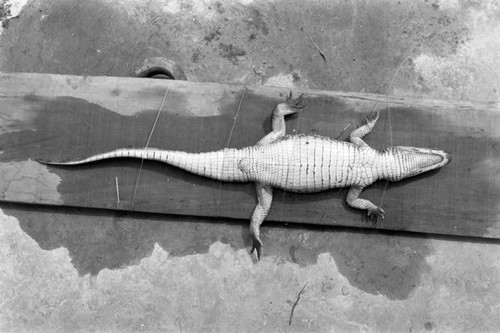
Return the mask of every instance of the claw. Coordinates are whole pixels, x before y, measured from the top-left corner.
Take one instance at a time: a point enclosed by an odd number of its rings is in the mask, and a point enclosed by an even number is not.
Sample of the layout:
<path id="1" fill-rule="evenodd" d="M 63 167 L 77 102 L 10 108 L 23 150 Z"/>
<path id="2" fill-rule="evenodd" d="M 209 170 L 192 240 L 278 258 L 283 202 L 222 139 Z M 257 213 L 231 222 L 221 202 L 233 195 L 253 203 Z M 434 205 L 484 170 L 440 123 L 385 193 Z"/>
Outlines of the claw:
<path id="1" fill-rule="evenodd" d="M 254 254 L 252 253 L 256 252 L 257 261 L 259 261 L 261 257 L 263 245 L 263 243 L 258 235 L 252 232 L 252 229 L 251 231 L 252 249 L 249 254 Z"/>
<path id="2" fill-rule="evenodd" d="M 253 241 L 252 249 L 250 253 L 251 254 L 255 253 L 253 252 L 255 251 L 256 253 L 257 261 L 260 261 L 263 245 L 262 241 L 259 240 L 261 239 L 256 239 L 254 240 Z"/>
<path id="3" fill-rule="evenodd" d="M 367 213 L 367 214 L 369 218 L 373 223 L 375 225 L 376 225 L 379 217 L 384 220 L 384 216 L 385 212 L 382 208 L 378 207 L 374 208 L 376 209 L 369 209 Z"/>
<path id="4" fill-rule="evenodd" d="M 374 113 L 373 111 L 371 115 L 366 117 L 365 118 L 367 124 L 372 123 L 374 123 L 378 120 L 379 116 L 379 111 L 375 111 Z"/>
<path id="5" fill-rule="evenodd" d="M 286 100 L 286 102 L 291 108 L 298 109 L 302 109 L 305 107 L 304 98 L 303 99 L 304 94 L 301 94 L 298 98 L 294 99 L 293 99 L 291 90 L 290 93 Z"/>
<path id="6" fill-rule="evenodd" d="M 298 109 L 303 109 L 305 106 L 304 100 L 303 96 L 305 95 L 301 94 L 295 101 L 294 99 L 294 104 L 293 106 Z"/>

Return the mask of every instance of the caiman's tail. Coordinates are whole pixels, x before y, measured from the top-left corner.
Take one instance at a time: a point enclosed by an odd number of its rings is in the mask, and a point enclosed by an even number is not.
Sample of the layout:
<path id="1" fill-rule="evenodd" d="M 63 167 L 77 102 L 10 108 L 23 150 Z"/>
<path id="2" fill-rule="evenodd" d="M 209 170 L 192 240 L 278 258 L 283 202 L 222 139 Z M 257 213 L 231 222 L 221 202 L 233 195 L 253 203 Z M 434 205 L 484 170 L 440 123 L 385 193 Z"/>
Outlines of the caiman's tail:
<path id="1" fill-rule="evenodd" d="M 64 166 L 71 166 L 85 164 L 102 160 L 118 158 L 133 158 L 163 162 L 180 168 L 189 172 L 214 179 L 226 181 L 248 181 L 247 176 L 238 169 L 238 161 L 243 158 L 244 151 L 237 149 L 226 149 L 218 151 L 199 153 L 190 153 L 182 151 L 172 151 L 153 148 L 130 148 L 132 149 L 125 148 L 91 156 L 80 160 L 62 161 L 51 161 L 40 159 L 36 160 L 42 164 Z"/>
<path id="2" fill-rule="evenodd" d="M 77 165 L 90 163 L 115 158 L 138 158 L 146 160 L 150 160 L 168 163 L 173 162 L 172 156 L 177 157 L 177 160 L 181 160 L 180 155 L 184 152 L 168 151 L 151 148 L 123 148 L 104 153 L 90 156 L 80 160 L 58 161 L 52 161 L 40 159 L 37 159 L 38 162 L 51 165 Z M 171 157 L 167 159 L 167 155 Z"/>

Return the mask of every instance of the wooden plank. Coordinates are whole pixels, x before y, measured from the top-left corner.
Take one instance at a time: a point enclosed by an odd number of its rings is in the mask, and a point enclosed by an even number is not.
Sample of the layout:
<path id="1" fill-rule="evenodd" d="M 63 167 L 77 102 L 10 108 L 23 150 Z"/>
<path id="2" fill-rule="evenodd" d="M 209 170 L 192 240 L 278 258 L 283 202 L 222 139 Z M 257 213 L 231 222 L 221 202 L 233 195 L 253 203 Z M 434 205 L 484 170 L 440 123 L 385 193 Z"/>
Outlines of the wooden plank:
<path id="1" fill-rule="evenodd" d="M 35 158 L 54 159 L 72 159 L 127 146 L 141 147 L 145 145 L 162 99 L 168 89 L 166 103 L 151 139 L 150 147 L 197 152 L 252 145 L 270 131 L 270 114 L 275 105 L 284 99 L 290 91 L 281 88 L 129 78 L 64 76 L 43 74 L 0 74 L 0 201 L 90 207 L 202 216 L 219 216 L 248 219 L 255 204 L 253 184 L 222 183 L 197 176 L 160 163 L 144 162 L 134 202 L 132 202 L 140 161 L 126 160 L 107 161 L 74 168 L 46 167 L 35 162 Z M 442 148 L 453 155 L 453 162 L 441 170 L 396 183 L 380 182 L 364 191 L 362 196 L 386 209 L 386 219 L 378 223 L 377 228 L 445 234 L 500 238 L 500 106 L 496 103 L 442 101 L 367 94 L 323 91 L 308 91 L 306 95 L 306 109 L 288 121 L 288 133 L 312 133 L 343 139 L 374 109 L 380 109 L 381 115 L 376 127 L 366 140 L 373 148 L 382 149 L 392 145 Z M 276 191 L 268 221 L 294 222 L 361 227 L 370 226 L 363 213 L 349 208 L 344 202 L 346 189 L 313 194 L 296 194 Z M 116 181 L 121 195 L 117 201 Z"/>

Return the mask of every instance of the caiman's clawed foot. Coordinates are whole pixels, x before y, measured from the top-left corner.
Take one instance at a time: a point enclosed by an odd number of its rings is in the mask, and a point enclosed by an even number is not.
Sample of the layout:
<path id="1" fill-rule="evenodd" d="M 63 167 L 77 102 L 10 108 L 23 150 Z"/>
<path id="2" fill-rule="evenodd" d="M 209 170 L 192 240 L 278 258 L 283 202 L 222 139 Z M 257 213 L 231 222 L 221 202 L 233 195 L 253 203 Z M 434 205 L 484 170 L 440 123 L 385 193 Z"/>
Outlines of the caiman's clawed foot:
<path id="1" fill-rule="evenodd" d="M 261 257 L 262 252 L 263 244 L 259 237 L 252 237 L 252 249 L 250 253 L 251 254 L 253 254 L 255 250 L 257 259 L 259 262 Z"/>
<path id="2" fill-rule="evenodd" d="M 290 93 L 285 102 L 292 108 L 298 110 L 304 109 L 305 105 L 303 97 L 303 94 L 301 94 L 298 98 L 294 99 L 292 96 L 292 92 L 290 90 Z"/>
<path id="3" fill-rule="evenodd" d="M 257 260 L 260 260 L 262 253 L 263 243 L 260 238 L 260 227 L 268 213 L 271 207 L 272 201 L 272 197 L 273 189 L 270 185 L 262 183 L 256 183 L 257 204 L 253 212 L 251 217 L 250 228 L 250 236 L 252 240 L 252 247 L 251 254 L 256 250 Z"/>
<path id="4" fill-rule="evenodd" d="M 373 127 L 377 121 L 379 117 L 379 111 L 373 111 L 371 115 L 365 118 L 366 122 L 366 124 L 373 128 Z"/>
<path id="5" fill-rule="evenodd" d="M 369 218 L 373 223 L 375 226 L 379 218 L 384 219 L 384 216 L 385 212 L 382 208 L 378 207 L 374 208 L 376 209 L 368 209 L 368 210 L 367 214 Z"/>

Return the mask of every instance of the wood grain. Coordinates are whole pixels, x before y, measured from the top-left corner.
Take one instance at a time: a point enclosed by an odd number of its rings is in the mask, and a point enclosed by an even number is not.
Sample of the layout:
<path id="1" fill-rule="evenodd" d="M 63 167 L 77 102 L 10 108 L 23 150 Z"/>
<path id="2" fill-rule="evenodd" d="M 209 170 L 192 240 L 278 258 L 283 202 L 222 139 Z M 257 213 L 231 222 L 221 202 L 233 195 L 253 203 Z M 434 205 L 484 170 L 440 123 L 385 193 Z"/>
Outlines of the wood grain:
<path id="1" fill-rule="evenodd" d="M 163 97 L 168 89 L 166 102 L 152 136 L 149 147 L 199 152 L 252 145 L 271 130 L 270 114 L 275 105 L 285 99 L 290 90 L 280 88 L 131 78 L 66 76 L 43 74 L 0 74 L 0 201 L 88 207 L 187 215 L 214 216 L 248 219 L 255 204 L 254 185 L 223 183 L 196 176 L 161 163 L 145 162 L 142 169 L 134 202 L 132 198 L 140 164 L 137 160 L 111 160 L 73 168 L 47 167 L 36 162 L 37 158 L 60 160 L 73 159 L 128 146 L 143 147 L 146 143 Z M 453 162 L 441 170 L 396 183 L 379 182 L 363 192 L 362 196 L 383 207 L 386 212 L 386 219 L 378 222 L 377 228 L 384 229 L 495 238 L 500 238 L 500 107 L 498 103 L 444 101 L 368 94 L 308 90 L 305 94 L 306 107 L 300 114 L 287 120 L 288 133 L 313 133 L 343 140 L 375 109 L 381 110 L 381 116 L 374 130 L 365 140 L 377 150 L 393 145 L 440 148 L 453 154 Z M 274 221 L 361 227 L 371 227 L 363 213 L 349 208 L 344 202 L 346 188 L 314 194 L 297 194 L 275 191 L 273 206 L 267 221 Z M 120 197 L 117 201 L 117 181 Z"/>

